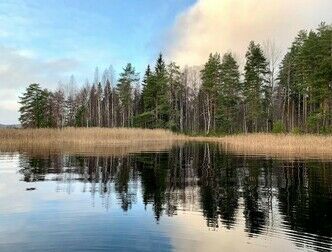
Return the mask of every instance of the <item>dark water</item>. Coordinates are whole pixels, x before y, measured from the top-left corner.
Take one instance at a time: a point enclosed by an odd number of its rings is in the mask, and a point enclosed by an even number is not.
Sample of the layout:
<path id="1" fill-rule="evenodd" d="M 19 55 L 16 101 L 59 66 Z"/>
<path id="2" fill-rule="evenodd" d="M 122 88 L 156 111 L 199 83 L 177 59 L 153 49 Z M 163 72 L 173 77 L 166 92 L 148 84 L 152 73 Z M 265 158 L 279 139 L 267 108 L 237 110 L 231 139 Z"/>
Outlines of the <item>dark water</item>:
<path id="1" fill-rule="evenodd" d="M 30 156 L 26 154 L 16 154 L 0 153 L 0 251 L 178 251 L 327 251 L 332 249 L 332 162 L 314 161 L 286 161 L 254 157 L 246 157 L 227 155 L 216 146 L 204 144 L 191 144 L 160 153 L 144 153 L 118 157 L 104 157 L 92 156 L 88 157 L 60 155 Z"/>

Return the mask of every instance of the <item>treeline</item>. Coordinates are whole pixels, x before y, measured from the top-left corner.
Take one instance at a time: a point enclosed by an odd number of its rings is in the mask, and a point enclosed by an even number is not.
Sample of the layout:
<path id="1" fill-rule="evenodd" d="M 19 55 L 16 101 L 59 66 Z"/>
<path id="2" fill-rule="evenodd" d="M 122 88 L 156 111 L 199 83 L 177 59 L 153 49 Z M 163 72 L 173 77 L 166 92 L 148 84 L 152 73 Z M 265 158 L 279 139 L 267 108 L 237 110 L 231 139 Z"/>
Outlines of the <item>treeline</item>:
<path id="1" fill-rule="evenodd" d="M 261 45 L 251 41 L 248 47 L 243 73 L 232 53 L 227 53 L 222 56 L 218 53 L 210 54 L 209 59 L 202 68 L 194 67 L 181 68 L 173 62 L 167 65 L 160 54 L 153 69 L 148 65 L 141 84 L 138 74 L 130 63 L 125 66 L 116 83 L 113 75 L 106 71 L 100 82 L 97 70 L 92 84 L 88 83 L 81 88 L 68 90 L 61 87 L 54 91 L 43 89 L 37 84 L 31 84 L 21 98 L 20 120 L 23 127 L 125 127 L 166 128 L 176 131 L 190 133 L 205 133 L 272 132 L 313 132 L 317 133 L 332 132 L 332 26 L 322 23 L 316 31 L 300 31 L 279 65 L 279 53 L 271 43 L 263 49 Z"/>

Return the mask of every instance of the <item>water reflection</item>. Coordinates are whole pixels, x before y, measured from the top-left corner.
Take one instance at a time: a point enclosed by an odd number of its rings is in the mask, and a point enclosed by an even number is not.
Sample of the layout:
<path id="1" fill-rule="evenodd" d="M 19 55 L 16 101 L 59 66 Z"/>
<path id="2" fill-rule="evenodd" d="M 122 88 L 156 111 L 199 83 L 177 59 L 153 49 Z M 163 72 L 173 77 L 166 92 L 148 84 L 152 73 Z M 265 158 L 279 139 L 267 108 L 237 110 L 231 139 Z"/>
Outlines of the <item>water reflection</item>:
<path id="1" fill-rule="evenodd" d="M 57 181 L 57 191 L 71 193 L 73 184 L 77 182 L 82 186 L 80 191 L 91 194 L 92 198 L 99 196 L 103 198 L 103 206 L 108 209 L 112 207 L 112 195 L 116 196 L 116 204 L 121 205 L 122 210 L 126 212 L 131 210 L 140 197 L 145 206 L 151 206 L 157 223 L 165 216 L 175 216 L 180 211 L 201 212 L 210 230 L 217 230 L 222 227 L 229 230 L 234 229 L 238 224 L 244 223 L 244 230 L 249 238 L 264 235 L 280 237 L 284 236 L 295 243 L 298 248 L 322 250 L 331 249 L 332 225 L 332 163 L 315 161 L 287 161 L 249 157 L 234 156 L 224 153 L 218 146 L 207 144 L 189 144 L 182 147 L 177 147 L 165 152 L 157 153 L 145 153 L 115 157 L 86 157 L 61 155 L 37 156 L 20 155 L 19 163 L 22 180 L 27 182 L 46 181 Z"/>

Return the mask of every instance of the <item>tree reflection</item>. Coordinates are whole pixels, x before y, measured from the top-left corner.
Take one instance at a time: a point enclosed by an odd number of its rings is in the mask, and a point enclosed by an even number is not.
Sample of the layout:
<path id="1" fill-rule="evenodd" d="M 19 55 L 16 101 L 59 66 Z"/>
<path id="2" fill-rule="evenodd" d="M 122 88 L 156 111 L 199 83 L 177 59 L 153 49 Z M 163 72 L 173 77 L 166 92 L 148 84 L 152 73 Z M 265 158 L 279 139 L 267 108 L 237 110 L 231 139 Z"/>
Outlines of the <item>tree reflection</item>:
<path id="1" fill-rule="evenodd" d="M 266 209 L 264 209 L 262 190 L 263 189 L 260 185 L 261 174 L 261 170 L 260 166 L 252 163 L 251 161 L 246 164 L 249 165 L 249 170 L 247 167 L 245 176 L 243 178 L 243 191 L 244 203 L 245 207 L 244 212 L 247 231 L 248 229 L 249 234 L 259 234 L 265 225 L 267 216 Z"/>
<path id="2" fill-rule="evenodd" d="M 157 221 L 164 215 L 171 216 L 176 215 L 178 211 L 202 211 L 208 227 L 215 229 L 223 227 L 231 230 L 236 224 L 244 223 L 244 228 L 249 236 L 259 235 L 275 225 L 284 226 L 299 233 L 303 232 L 317 235 L 309 241 L 313 247 L 327 246 L 328 237 L 332 237 L 332 167 L 331 163 L 291 161 L 281 161 L 269 159 L 241 157 L 227 154 L 216 145 L 204 144 L 189 144 L 182 147 L 174 148 L 166 152 L 156 153 L 146 153 L 116 157 L 86 157 L 59 155 L 53 155 L 42 157 L 20 156 L 20 171 L 25 182 L 51 180 L 60 182 L 68 187 L 65 191 L 69 192 L 72 181 L 81 181 L 83 192 L 90 192 L 92 196 L 99 195 L 104 199 L 103 203 L 108 209 L 111 194 L 115 196 L 124 212 L 130 210 L 137 201 L 138 191 L 142 196 L 142 201 L 146 207 L 151 206 Z M 288 238 L 297 242 L 296 235 L 292 234 Z"/>
<path id="3" fill-rule="evenodd" d="M 331 246 L 328 238 L 332 236 L 332 167 L 331 163 L 323 163 L 314 162 L 306 163 L 298 161 L 299 162 L 290 162 L 282 166 L 280 172 L 281 176 L 278 176 L 278 192 L 279 208 L 287 223 L 291 228 L 291 229 L 300 233 L 308 233 L 317 235 L 314 240 L 314 244 L 319 247 L 323 243 L 328 245 L 330 249 Z"/>

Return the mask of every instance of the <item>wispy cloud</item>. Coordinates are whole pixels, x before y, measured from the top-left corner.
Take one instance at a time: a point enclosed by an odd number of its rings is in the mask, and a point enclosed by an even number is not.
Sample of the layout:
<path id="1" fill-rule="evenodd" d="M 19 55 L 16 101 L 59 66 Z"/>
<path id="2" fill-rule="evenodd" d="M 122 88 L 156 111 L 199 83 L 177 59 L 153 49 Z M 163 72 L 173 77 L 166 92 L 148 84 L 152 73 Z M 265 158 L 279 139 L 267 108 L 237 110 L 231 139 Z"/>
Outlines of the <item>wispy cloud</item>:
<path id="1" fill-rule="evenodd" d="M 20 50 L 8 47 L 0 46 L 0 87 L 5 87 L 18 88 L 23 87 L 30 83 L 36 82 L 41 83 L 46 83 L 50 88 L 62 78 L 62 77 L 67 76 L 79 66 L 79 62 L 75 59 L 63 58 L 48 60 L 43 59 L 38 57 L 34 52 L 26 50 Z"/>

